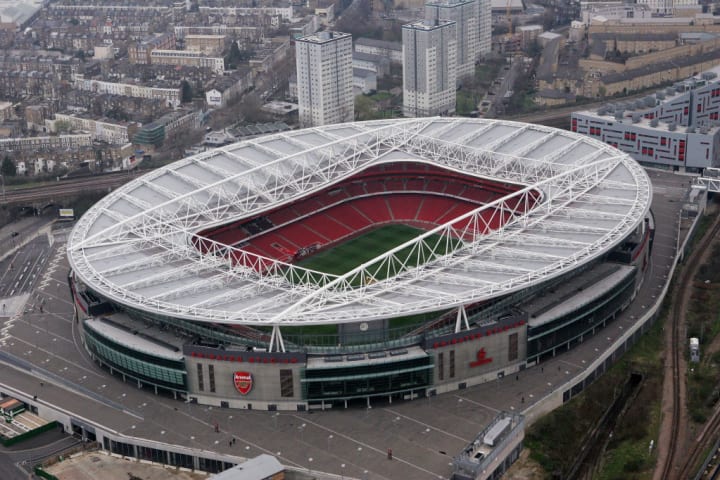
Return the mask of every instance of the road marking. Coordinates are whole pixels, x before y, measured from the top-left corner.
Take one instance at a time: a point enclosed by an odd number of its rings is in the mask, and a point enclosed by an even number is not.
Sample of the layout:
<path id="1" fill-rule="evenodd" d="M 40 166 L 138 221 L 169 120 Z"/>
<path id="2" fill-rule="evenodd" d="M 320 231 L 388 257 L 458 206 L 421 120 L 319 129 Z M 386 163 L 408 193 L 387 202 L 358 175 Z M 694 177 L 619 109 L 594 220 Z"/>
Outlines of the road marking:
<path id="1" fill-rule="evenodd" d="M 426 427 L 432 428 L 431 429 L 442 433 L 446 435 L 460 440 L 465 443 L 469 443 L 469 440 L 434 426 L 420 421 L 391 409 L 386 408 L 382 409 L 389 412 L 395 415 L 406 419 Z"/>
<path id="2" fill-rule="evenodd" d="M 364 442 L 362 442 L 340 432 L 324 426 L 305 417 L 301 417 L 293 414 L 293 417 L 304 423 L 311 424 L 336 436 L 340 437 L 380 454 L 380 455 L 384 456 L 388 453 Z M 393 459 L 405 464 L 411 467 L 435 477 L 439 475 L 437 472 L 433 472 L 393 454 Z M 376 475 L 377 475 L 377 472 L 372 472 Z"/>
<path id="3" fill-rule="evenodd" d="M 497 413 L 501 411 L 487 405 L 468 398 L 466 397 L 461 397 L 457 395 L 453 395 L 457 398 L 460 399 L 460 398 L 468 402 L 484 408 Z"/>

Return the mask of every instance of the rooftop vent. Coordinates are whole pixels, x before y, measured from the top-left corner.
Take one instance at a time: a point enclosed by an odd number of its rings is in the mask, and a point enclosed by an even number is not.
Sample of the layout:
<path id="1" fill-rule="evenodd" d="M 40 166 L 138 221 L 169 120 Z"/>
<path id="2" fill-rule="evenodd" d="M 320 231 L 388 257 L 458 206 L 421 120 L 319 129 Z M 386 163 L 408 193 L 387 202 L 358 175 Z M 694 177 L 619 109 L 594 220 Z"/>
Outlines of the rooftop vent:
<path id="1" fill-rule="evenodd" d="M 659 123 L 659 120 L 657 118 L 653 118 L 650 122 L 650 126 L 653 127 L 657 127 Z"/>
<path id="2" fill-rule="evenodd" d="M 695 133 L 695 128 L 694 126 L 690 126 L 686 129 L 686 133 Z"/>
<path id="3" fill-rule="evenodd" d="M 671 96 L 675 94 L 676 93 L 675 89 L 671 87 L 667 87 L 665 91 L 666 93 L 666 95 Z"/>
<path id="4" fill-rule="evenodd" d="M 637 123 L 640 122 L 641 116 L 641 114 L 639 113 L 632 113 L 632 121 L 633 123 Z"/>
<path id="5" fill-rule="evenodd" d="M 625 110 L 616 110 L 614 114 L 616 120 L 621 120 L 623 119 L 624 111 Z"/>
<path id="6" fill-rule="evenodd" d="M 665 92 L 663 91 L 658 91 L 656 94 L 656 98 L 659 100 L 664 100 L 665 98 Z"/>
<path id="7" fill-rule="evenodd" d="M 671 131 L 675 131 L 677 127 L 677 124 L 675 122 L 671 122 L 668 126 L 668 130 Z"/>
<path id="8" fill-rule="evenodd" d="M 655 98 L 651 96 L 648 96 L 644 98 L 644 103 L 646 107 L 654 107 L 656 104 L 656 100 Z"/>
<path id="9" fill-rule="evenodd" d="M 717 73 L 712 71 L 707 71 L 709 72 L 705 72 L 702 74 L 702 78 L 705 80 L 711 80 L 717 77 Z"/>
<path id="10" fill-rule="evenodd" d="M 700 130 L 700 134 L 705 135 L 709 132 L 709 128 L 706 126 L 702 126 Z"/>

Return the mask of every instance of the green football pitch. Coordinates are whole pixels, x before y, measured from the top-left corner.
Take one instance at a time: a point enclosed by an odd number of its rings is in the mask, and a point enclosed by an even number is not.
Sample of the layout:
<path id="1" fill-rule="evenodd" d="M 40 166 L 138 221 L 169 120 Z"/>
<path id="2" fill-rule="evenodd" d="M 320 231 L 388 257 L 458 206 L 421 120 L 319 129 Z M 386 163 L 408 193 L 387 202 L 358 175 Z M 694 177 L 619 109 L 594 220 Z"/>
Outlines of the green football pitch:
<path id="1" fill-rule="evenodd" d="M 319 252 L 297 263 L 298 265 L 308 269 L 335 275 L 341 275 L 395 247 L 400 245 L 422 234 L 422 230 L 405 225 L 396 224 L 379 227 L 336 246 Z M 445 241 L 440 235 L 433 235 L 427 239 L 430 245 L 441 242 L 438 253 L 444 254 L 458 240 Z M 418 251 L 407 248 L 398 253 L 398 258 L 403 261 L 409 260 L 413 264 L 419 255 Z M 387 272 L 380 272 L 375 275 L 377 280 L 381 280 L 389 276 Z M 426 249 L 426 254 L 430 251 Z"/>

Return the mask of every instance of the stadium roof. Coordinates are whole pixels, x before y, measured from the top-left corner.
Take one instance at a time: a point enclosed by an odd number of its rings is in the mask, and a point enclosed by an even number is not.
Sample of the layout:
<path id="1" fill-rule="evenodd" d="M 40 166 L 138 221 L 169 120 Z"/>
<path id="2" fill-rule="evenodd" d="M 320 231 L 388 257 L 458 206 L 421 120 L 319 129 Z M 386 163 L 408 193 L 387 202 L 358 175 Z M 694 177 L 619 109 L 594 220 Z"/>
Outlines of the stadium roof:
<path id="1" fill-rule="evenodd" d="M 621 242 L 642 222 L 651 202 L 651 184 L 644 170 L 629 156 L 592 138 L 543 126 L 496 120 L 453 118 L 424 118 L 350 123 L 279 133 L 238 143 L 192 156 L 151 172 L 119 188 L 102 199 L 77 222 L 67 246 L 70 263 L 79 278 L 104 297 L 133 308 L 177 318 L 230 324 L 285 325 L 355 322 L 442 310 L 496 297 L 537 284 L 597 258 Z M 428 163 L 463 173 L 524 186 L 515 192 L 465 214 L 468 221 L 444 224 L 340 276 L 318 273 L 235 249 L 243 261 L 231 262 L 226 254 L 229 248 L 219 244 L 204 253 L 196 249 L 200 231 L 259 214 L 325 188 L 374 164 L 406 160 Z M 528 212 L 518 212 L 501 228 L 483 234 L 482 215 L 488 209 L 507 209 L 508 200 L 526 200 L 541 191 L 540 201 Z M 465 239 L 450 250 L 439 251 L 430 243 L 439 234 Z M 407 264 L 397 253 L 406 248 L 422 249 L 425 263 Z M 378 266 L 395 274 L 383 279 L 375 278 Z M 261 263 L 269 268 L 248 268 Z"/>

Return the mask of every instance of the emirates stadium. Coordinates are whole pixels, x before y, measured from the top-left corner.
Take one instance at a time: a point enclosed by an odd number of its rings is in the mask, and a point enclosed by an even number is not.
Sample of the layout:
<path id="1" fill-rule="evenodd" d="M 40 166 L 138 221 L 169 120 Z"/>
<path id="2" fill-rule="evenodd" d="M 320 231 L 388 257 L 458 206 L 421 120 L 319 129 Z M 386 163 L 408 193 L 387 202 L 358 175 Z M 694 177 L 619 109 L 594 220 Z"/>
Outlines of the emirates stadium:
<path id="1" fill-rule="evenodd" d="M 68 241 L 69 284 L 85 349 L 98 364 L 127 382 L 187 401 L 232 408 L 301 410 L 413 399 L 468 387 L 535 366 L 597 333 L 631 302 L 644 276 L 652 243 L 651 184 L 644 170 L 627 154 L 591 138 L 549 127 L 498 120 L 451 118 L 421 118 L 339 124 L 262 136 L 192 156 L 141 176 L 104 197 L 77 222 Z"/>

